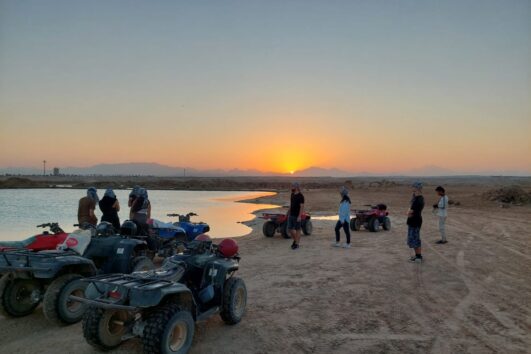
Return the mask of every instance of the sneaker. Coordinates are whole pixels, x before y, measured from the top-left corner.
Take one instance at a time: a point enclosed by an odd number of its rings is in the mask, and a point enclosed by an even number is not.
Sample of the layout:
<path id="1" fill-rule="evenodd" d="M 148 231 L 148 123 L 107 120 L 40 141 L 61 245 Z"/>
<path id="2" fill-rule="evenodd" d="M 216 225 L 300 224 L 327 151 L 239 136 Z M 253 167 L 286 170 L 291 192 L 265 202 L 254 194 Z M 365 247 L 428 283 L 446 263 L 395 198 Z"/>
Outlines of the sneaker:
<path id="1" fill-rule="evenodd" d="M 422 257 L 421 257 L 414 256 L 410 257 L 409 261 L 411 262 L 415 262 L 420 263 L 422 262 Z"/>
<path id="2" fill-rule="evenodd" d="M 439 240 L 434 243 L 438 244 L 442 244 L 446 243 L 442 240 Z"/>
<path id="3" fill-rule="evenodd" d="M 440 243 L 445 244 L 449 242 L 446 240 L 444 240 Z"/>
<path id="4" fill-rule="evenodd" d="M 297 250 L 299 247 L 299 245 L 298 244 L 294 244 L 292 247 L 293 250 Z"/>
<path id="5" fill-rule="evenodd" d="M 346 243 L 341 246 L 344 248 L 350 249 L 351 248 L 351 244 L 348 244 Z"/>
<path id="6" fill-rule="evenodd" d="M 341 244 L 338 242 L 334 243 L 331 245 L 334 247 L 341 247 Z"/>

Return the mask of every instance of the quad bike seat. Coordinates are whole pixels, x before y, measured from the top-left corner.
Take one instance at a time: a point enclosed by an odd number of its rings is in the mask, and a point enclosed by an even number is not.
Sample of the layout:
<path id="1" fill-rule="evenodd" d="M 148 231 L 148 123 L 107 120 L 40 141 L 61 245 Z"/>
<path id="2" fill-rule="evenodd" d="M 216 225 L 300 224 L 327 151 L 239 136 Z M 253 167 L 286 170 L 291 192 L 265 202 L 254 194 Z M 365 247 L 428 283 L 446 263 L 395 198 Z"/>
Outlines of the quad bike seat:
<path id="1" fill-rule="evenodd" d="M 28 242 L 25 242 L 28 240 L 23 240 L 25 241 L 4 241 L 0 242 L 0 248 L 12 249 L 10 248 L 17 249 L 24 248 L 30 244 L 31 244 L 32 241 Z"/>
<path id="2" fill-rule="evenodd" d="M 383 211 L 387 210 L 387 206 L 384 204 L 377 204 L 377 206 L 376 206 L 378 210 Z"/>

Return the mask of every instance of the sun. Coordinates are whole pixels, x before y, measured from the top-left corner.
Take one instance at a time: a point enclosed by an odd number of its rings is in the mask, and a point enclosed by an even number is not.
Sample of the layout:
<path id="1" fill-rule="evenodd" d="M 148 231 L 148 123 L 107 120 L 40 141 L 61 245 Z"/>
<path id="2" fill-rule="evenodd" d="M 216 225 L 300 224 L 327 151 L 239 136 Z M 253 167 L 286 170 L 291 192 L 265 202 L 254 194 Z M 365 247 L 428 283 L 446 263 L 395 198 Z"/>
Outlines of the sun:
<path id="1" fill-rule="evenodd" d="M 288 172 L 291 174 L 292 175 L 296 172 L 292 170 Z"/>

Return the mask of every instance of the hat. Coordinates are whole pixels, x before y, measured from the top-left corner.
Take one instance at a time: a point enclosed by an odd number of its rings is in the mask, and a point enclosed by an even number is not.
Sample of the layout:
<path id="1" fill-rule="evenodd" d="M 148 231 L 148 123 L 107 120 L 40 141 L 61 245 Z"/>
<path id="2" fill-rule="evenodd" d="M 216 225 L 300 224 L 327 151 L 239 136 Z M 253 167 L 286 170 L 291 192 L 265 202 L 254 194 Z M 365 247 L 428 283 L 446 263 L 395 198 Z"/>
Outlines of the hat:
<path id="1" fill-rule="evenodd" d="M 300 184 L 297 182 L 293 182 L 291 185 L 292 188 L 296 189 L 300 189 Z"/>
<path id="2" fill-rule="evenodd" d="M 348 193 L 349 193 L 347 188 L 344 186 L 342 186 L 340 192 L 341 195 L 344 196 L 348 195 Z"/>

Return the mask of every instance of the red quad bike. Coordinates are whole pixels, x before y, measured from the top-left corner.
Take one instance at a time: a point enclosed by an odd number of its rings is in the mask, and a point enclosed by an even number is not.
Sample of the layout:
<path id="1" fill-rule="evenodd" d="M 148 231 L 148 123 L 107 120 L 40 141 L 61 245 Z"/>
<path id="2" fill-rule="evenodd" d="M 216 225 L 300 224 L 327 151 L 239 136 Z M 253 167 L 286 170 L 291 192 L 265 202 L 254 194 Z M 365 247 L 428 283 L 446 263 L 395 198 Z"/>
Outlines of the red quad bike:
<path id="1" fill-rule="evenodd" d="M 44 231 L 40 234 L 32 236 L 22 241 L 4 241 L 0 242 L 0 252 L 17 249 L 25 249 L 37 252 L 37 251 L 48 250 L 55 250 L 58 245 L 64 242 L 64 241 L 68 235 L 60 228 L 58 223 L 47 223 L 36 226 L 40 228 L 49 228 L 50 231 Z"/>
<path id="2" fill-rule="evenodd" d="M 355 218 L 352 218 L 350 222 L 350 227 L 352 231 L 359 231 L 362 226 L 372 232 L 377 232 L 380 230 L 380 226 L 387 231 L 391 229 L 391 221 L 389 217 L 388 218 L 389 213 L 385 204 L 377 204 L 376 206 L 368 205 L 365 206 L 370 206 L 370 209 L 362 210 L 352 210 L 355 214 Z"/>
<path id="3" fill-rule="evenodd" d="M 260 217 L 267 221 L 263 224 L 263 234 L 267 237 L 273 237 L 276 232 L 280 232 L 283 237 L 287 239 L 290 238 L 287 228 L 287 222 L 288 218 L 287 214 L 275 213 L 265 213 Z M 313 228 L 310 214 L 305 212 L 301 217 L 301 227 L 304 235 L 311 235 Z"/>

